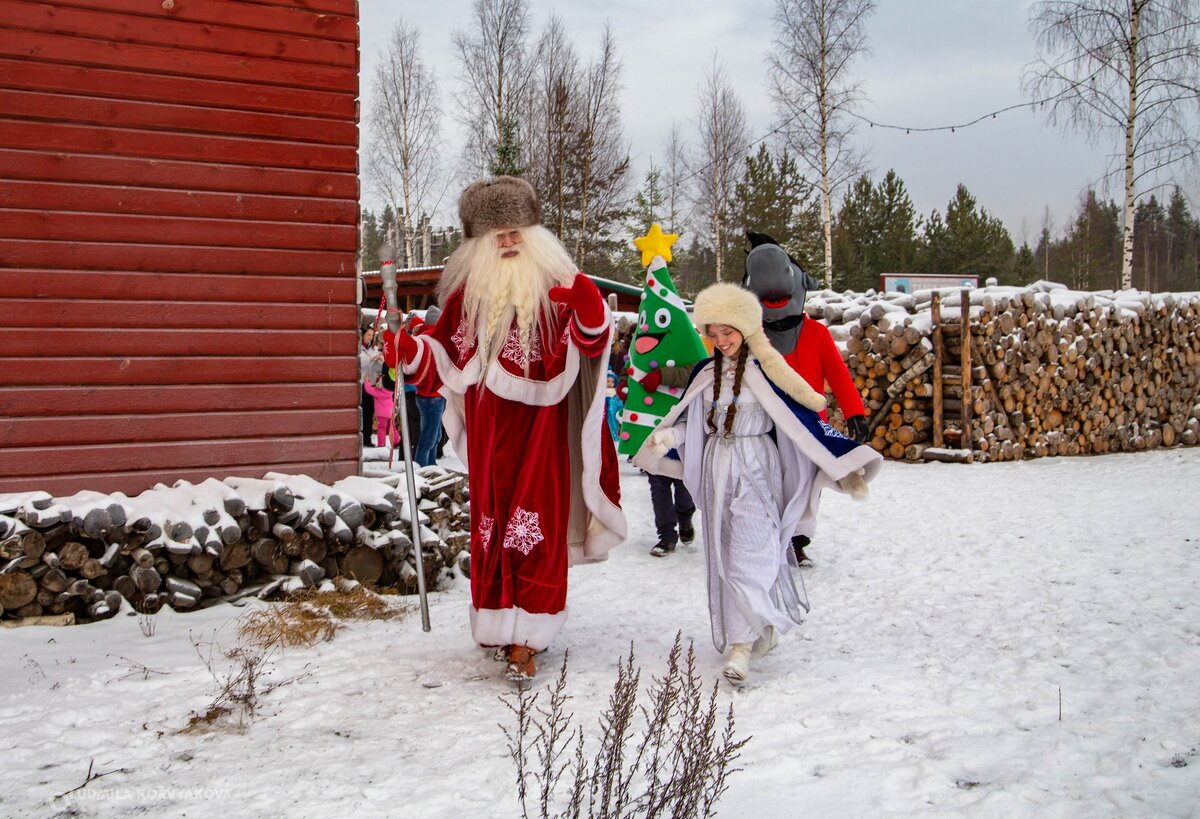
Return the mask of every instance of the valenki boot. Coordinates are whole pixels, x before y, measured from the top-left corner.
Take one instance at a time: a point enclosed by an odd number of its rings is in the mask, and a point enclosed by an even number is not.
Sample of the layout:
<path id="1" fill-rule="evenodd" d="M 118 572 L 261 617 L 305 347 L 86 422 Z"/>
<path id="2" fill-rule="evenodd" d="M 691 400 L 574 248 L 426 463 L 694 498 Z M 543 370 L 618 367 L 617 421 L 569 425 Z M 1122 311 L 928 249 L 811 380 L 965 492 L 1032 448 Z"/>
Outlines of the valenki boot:
<path id="1" fill-rule="evenodd" d="M 752 648 L 752 643 L 736 643 L 731 646 L 729 657 L 723 669 L 723 675 L 732 685 L 739 686 L 746 681 L 749 671 Z"/>

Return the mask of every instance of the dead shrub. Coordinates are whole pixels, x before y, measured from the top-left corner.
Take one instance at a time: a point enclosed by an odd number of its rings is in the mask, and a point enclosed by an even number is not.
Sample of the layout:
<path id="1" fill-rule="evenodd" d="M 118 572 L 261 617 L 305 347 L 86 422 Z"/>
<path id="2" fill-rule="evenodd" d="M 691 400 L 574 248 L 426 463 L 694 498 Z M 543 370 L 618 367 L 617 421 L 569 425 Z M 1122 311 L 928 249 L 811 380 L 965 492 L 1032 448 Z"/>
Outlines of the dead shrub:
<path id="1" fill-rule="evenodd" d="M 707 691 L 696 668 L 693 645 L 683 654 L 681 634 L 677 634 L 664 676 L 654 678 L 641 704 L 640 669 L 635 666 L 632 644 L 628 657 L 619 663 L 613 690 L 599 721 L 599 736 L 589 742 L 582 727 L 571 728 L 574 715 L 568 708 L 566 656 L 544 707 L 538 703 L 540 695 L 524 689 L 501 699 L 517 719 L 513 729 L 502 726 L 516 770 L 518 796 L 524 817 L 655 817 L 709 817 L 726 789 L 728 777 L 740 769 L 732 767 L 750 737 L 735 739 L 732 704 L 722 719 L 717 706 L 717 681 Z M 592 755 L 584 752 L 588 744 L 596 746 Z"/>

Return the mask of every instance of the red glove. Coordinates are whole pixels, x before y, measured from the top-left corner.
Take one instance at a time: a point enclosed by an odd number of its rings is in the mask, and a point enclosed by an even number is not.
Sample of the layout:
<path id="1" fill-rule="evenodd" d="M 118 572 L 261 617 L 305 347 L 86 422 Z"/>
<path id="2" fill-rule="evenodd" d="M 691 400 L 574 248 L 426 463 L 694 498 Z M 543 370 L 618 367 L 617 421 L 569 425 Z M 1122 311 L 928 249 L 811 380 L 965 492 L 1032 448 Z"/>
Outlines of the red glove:
<path id="1" fill-rule="evenodd" d="M 600 290 L 588 276 L 578 272 L 571 287 L 555 287 L 550 290 L 549 295 L 552 300 L 569 306 L 573 311 L 577 321 L 582 327 L 592 329 L 600 327 L 604 323 L 605 313 L 605 305 Z"/>
<path id="2" fill-rule="evenodd" d="M 397 359 L 406 365 L 415 359 L 419 351 L 419 345 L 410 334 L 402 330 L 397 334 L 393 334 L 390 329 L 384 331 L 383 337 L 384 341 L 383 348 L 385 362 L 389 368 L 397 368 Z"/>

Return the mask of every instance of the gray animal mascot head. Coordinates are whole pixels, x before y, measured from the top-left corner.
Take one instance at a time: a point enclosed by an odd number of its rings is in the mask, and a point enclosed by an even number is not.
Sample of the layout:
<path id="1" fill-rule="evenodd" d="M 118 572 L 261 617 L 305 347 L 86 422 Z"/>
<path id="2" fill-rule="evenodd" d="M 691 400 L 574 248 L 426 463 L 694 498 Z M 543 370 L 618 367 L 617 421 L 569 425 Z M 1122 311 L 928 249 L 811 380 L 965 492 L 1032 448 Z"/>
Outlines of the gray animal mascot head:
<path id="1" fill-rule="evenodd" d="M 795 349 L 804 319 L 804 302 L 808 291 L 818 286 L 816 280 L 801 268 L 770 235 L 747 231 L 746 235 L 752 247 L 746 258 L 743 285 L 757 296 L 763 308 L 763 327 L 770 342 L 781 354 L 788 355 Z"/>

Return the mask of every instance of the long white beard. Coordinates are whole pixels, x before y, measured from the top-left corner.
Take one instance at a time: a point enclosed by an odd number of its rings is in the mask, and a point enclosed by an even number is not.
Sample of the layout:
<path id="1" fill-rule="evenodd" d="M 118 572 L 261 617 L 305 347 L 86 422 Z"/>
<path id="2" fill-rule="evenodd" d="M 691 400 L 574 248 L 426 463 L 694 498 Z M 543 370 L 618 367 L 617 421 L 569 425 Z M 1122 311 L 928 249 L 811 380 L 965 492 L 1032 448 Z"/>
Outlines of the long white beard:
<path id="1" fill-rule="evenodd" d="M 538 316 L 541 308 L 549 303 L 548 292 L 556 283 L 535 265 L 520 255 L 510 259 L 498 259 L 490 270 L 485 267 L 476 268 L 469 273 L 465 286 L 464 297 L 468 321 L 476 328 L 476 338 L 480 354 L 485 361 L 496 356 L 503 346 L 515 319 L 518 328 L 520 344 L 527 358 L 537 333 Z"/>
<path id="2" fill-rule="evenodd" d="M 519 341 L 527 361 L 537 339 L 539 316 L 553 306 L 548 294 L 552 287 L 571 284 L 577 269 L 557 238 L 540 225 L 522 229 L 523 240 L 515 257 L 503 258 L 503 250 L 494 246 L 494 237 L 488 235 L 467 240 L 448 261 L 438 293 L 462 286 L 464 319 L 473 332 L 478 354 L 483 361 L 490 361 L 499 354 L 515 320 L 519 334 Z"/>

